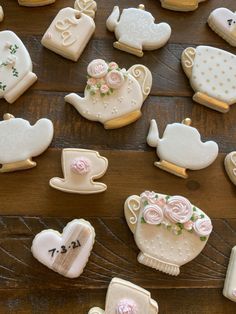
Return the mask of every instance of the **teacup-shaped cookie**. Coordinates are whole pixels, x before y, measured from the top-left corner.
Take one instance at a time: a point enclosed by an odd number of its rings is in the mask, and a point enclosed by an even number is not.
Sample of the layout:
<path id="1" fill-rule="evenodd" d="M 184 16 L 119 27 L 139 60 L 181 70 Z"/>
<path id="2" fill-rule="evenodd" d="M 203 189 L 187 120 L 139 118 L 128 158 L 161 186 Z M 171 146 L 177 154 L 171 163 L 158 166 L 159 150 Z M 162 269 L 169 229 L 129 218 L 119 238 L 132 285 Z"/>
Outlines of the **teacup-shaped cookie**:
<path id="1" fill-rule="evenodd" d="M 225 169 L 230 179 L 235 186 L 236 184 L 236 152 L 234 151 L 233 151 L 226 156 L 224 161 Z"/>
<path id="2" fill-rule="evenodd" d="M 180 267 L 194 259 L 202 251 L 205 246 L 212 229 L 211 219 L 200 209 L 190 203 L 189 200 L 181 196 L 170 196 L 158 193 L 146 191 L 139 196 L 135 195 L 130 196 L 126 201 L 124 207 L 124 211 L 127 223 L 134 236 L 135 241 L 140 251 L 137 259 L 140 263 L 168 274 L 176 276 L 180 273 Z"/>
<path id="3" fill-rule="evenodd" d="M 76 278 L 81 274 L 88 261 L 94 243 L 95 235 L 94 229 L 90 223 L 83 219 L 76 219 L 68 223 L 61 234 L 57 231 L 51 229 L 45 230 L 36 235 L 33 241 L 31 249 L 33 256 L 40 262 L 49 268 L 68 278 Z"/>

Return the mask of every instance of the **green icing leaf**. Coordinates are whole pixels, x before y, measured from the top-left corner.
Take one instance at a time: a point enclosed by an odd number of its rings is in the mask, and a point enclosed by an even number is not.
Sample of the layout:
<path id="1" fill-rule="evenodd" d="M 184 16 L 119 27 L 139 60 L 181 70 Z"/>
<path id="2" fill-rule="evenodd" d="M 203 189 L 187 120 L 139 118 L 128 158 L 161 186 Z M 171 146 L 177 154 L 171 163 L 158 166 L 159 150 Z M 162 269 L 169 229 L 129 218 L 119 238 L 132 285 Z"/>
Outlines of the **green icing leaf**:
<path id="1" fill-rule="evenodd" d="M 143 218 L 145 217 L 141 217 L 141 223 L 146 223 L 145 219 Z"/>
<path id="2" fill-rule="evenodd" d="M 170 197 L 168 194 L 165 198 L 166 200 L 167 201 Z"/>
<path id="3" fill-rule="evenodd" d="M 193 210 L 194 212 L 197 211 L 196 207 L 194 205 Z"/>
<path id="4" fill-rule="evenodd" d="M 203 218 L 206 216 L 203 214 L 201 214 L 200 217 Z"/>
<path id="5" fill-rule="evenodd" d="M 150 205 L 149 204 L 147 200 L 146 200 L 143 202 L 144 206 Z"/>
<path id="6" fill-rule="evenodd" d="M 203 236 L 204 237 L 200 237 L 201 242 L 202 241 L 206 241 L 207 239 L 207 237 Z"/>

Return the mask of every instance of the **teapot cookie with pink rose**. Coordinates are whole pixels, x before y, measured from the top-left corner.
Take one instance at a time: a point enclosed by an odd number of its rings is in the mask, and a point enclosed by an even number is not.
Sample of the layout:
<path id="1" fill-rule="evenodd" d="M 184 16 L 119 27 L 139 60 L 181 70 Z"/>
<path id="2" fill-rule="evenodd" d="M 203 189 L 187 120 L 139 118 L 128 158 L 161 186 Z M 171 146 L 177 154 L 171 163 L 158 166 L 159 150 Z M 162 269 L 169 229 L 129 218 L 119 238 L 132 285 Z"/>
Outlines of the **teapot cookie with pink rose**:
<path id="1" fill-rule="evenodd" d="M 122 127 L 134 122 L 141 117 L 141 108 L 151 89 L 152 83 L 152 75 L 148 68 L 141 64 L 137 64 L 128 69 L 120 68 L 118 64 L 114 62 L 109 63 L 101 59 L 94 59 L 87 67 L 88 78 L 84 97 L 82 97 L 74 93 L 69 94 L 65 98 L 66 102 L 70 103 L 84 117 L 92 121 L 97 121 L 103 124 L 106 129 L 113 129 Z"/>
<path id="2" fill-rule="evenodd" d="M 127 223 L 134 236 L 136 244 L 140 250 L 138 257 L 139 263 L 171 275 L 175 276 L 179 275 L 181 266 L 189 262 L 198 256 L 204 248 L 213 229 L 211 220 L 202 210 L 190 203 L 188 199 L 182 196 L 171 196 L 154 192 L 146 191 L 139 196 L 135 195 L 129 196 L 125 202 L 124 211 Z"/>

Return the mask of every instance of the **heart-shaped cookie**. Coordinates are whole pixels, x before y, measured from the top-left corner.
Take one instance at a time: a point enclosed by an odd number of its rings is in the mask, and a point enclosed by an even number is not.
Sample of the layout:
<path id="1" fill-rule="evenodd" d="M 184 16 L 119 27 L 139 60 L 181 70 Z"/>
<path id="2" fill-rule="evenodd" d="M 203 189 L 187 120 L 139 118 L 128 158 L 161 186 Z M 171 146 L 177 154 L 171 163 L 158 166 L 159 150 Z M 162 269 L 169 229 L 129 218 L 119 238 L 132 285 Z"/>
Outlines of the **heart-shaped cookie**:
<path id="1" fill-rule="evenodd" d="M 36 235 L 33 241 L 31 249 L 33 256 L 40 262 L 49 268 L 68 278 L 76 278 L 81 274 L 88 261 L 95 239 L 95 233 L 94 229 L 90 223 L 83 219 L 76 219 L 68 223 L 61 234 L 57 231 L 51 229 L 45 230 Z"/>
<path id="2" fill-rule="evenodd" d="M 228 9 L 226 8 L 218 8 L 213 11 L 210 15 L 208 19 L 208 23 L 209 25 L 212 29 L 214 31 L 231 45 L 235 47 L 236 45 L 236 13 L 234 13 Z"/>
<path id="3" fill-rule="evenodd" d="M 0 34 L 0 92 L 0 98 L 5 98 L 7 102 L 12 103 L 21 95 L 37 80 L 37 76 L 32 72 L 32 64 L 30 56 L 22 41 L 18 38 L 16 34 L 10 31 L 2 31 Z"/>

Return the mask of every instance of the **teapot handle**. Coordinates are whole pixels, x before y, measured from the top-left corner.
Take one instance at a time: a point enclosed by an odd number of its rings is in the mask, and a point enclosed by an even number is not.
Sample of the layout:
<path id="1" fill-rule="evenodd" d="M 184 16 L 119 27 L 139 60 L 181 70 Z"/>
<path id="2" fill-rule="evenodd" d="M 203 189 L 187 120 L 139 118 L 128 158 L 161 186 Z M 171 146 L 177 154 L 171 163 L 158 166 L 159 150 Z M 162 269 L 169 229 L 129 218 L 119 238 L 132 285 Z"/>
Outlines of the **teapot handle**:
<path id="1" fill-rule="evenodd" d="M 103 314 L 106 312 L 100 308 L 96 307 L 95 307 L 91 309 L 90 310 L 88 313 L 89 314 Z"/>
<path id="2" fill-rule="evenodd" d="M 124 206 L 124 212 L 127 223 L 129 227 L 133 234 L 135 231 L 135 229 L 138 221 L 138 217 L 141 206 L 141 200 L 140 196 L 134 195 L 132 195 L 126 199 Z"/>

